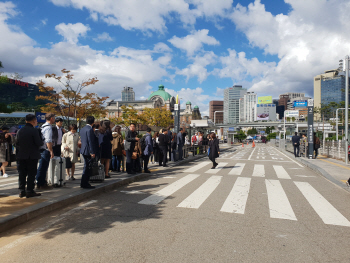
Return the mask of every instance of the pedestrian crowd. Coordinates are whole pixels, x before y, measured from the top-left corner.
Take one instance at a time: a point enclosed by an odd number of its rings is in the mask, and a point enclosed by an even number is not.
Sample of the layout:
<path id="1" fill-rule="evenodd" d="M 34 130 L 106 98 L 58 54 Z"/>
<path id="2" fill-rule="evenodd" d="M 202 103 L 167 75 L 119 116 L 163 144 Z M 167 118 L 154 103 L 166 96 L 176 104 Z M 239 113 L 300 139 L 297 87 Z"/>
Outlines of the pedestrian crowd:
<path id="1" fill-rule="evenodd" d="M 215 160 L 219 153 L 219 142 L 214 133 L 206 136 L 200 131 L 190 138 L 184 129 L 180 128 L 178 133 L 172 132 L 170 127 L 161 130 L 152 134 L 151 128 L 147 128 L 145 135 L 139 136 L 136 130 L 136 124 L 132 123 L 126 130 L 124 139 L 121 130 L 121 126 L 115 125 L 108 120 L 96 122 L 94 116 L 87 116 L 86 121 L 86 126 L 82 128 L 78 135 L 78 126 L 72 123 L 66 131 L 63 127 L 63 119 L 49 112 L 45 117 L 46 121 L 38 130 L 36 116 L 32 114 L 26 115 L 26 125 L 17 132 L 15 139 L 8 131 L 8 127 L 3 127 L 0 136 L 0 167 L 3 177 L 7 177 L 6 168 L 12 160 L 12 144 L 16 144 L 16 154 L 17 168 L 19 175 L 19 196 L 28 198 L 42 195 L 35 191 L 35 187 L 40 190 L 53 189 L 49 184 L 47 175 L 51 160 L 65 158 L 65 171 L 67 180 L 75 180 L 75 165 L 79 160 L 84 162 L 80 187 L 86 189 L 95 188 L 89 182 L 95 161 L 99 161 L 104 168 L 105 178 L 111 178 L 110 171 L 120 172 L 123 168 L 129 175 L 141 172 L 150 173 L 148 168 L 149 162 L 156 163 L 160 166 L 166 167 L 169 160 L 175 161 L 183 159 L 183 146 L 188 145 L 198 146 L 205 145 L 213 145 L 209 157 L 213 164 L 214 169 L 217 164 Z M 198 147 L 192 152 L 196 154 L 203 153 L 204 151 Z M 125 165 L 122 161 L 126 158 Z"/>

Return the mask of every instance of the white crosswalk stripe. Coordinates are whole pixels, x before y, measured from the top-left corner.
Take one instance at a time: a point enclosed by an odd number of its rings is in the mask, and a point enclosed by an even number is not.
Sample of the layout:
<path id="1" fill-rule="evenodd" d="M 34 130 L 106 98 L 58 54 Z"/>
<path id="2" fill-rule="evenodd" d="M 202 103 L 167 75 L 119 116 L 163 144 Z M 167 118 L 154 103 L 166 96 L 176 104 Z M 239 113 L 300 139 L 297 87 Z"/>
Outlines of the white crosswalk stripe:
<path id="1" fill-rule="evenodd" d="M 206 166 L 207 165 L 213 163 L 209 161 L 205 161 L 207 162 L 202 162 L 192 167 L 187 169 L 184 171 L 182 172 L 187 173 L 191 173 L 195 172 L 200 169 Z"/>
<path id="2" fill-rule="evenodd" d="M 223 163 L 222 162 L 218 163 L 218 166 L 214 169 L 210 169 L 207 171 L 205 172 L 211 174 L 215 174 L 219 172 L 222 168 L 228 164 L 229 163 Z"/>
<path id="3" fill-rule="evenodd" d="M 294 182 L 299 189 L 315 211 L 320 217 L 325 224 L 336 225 L 341 226 L 345 226 L 350 227 L 350 222 L 335 208 L 316 190 L 307 182 Z"/>
<path id="4" fill-rule="evenodd" d="M 199 174 L 189 174 L 166 187 L 152 195 L 146 198 L 139 202 L 139 204 L 151 205 L 155 205 L 159 203 L 169 196 L 171 195 L 180 189 L 184 186 L 200 176 Z"/>
<path id="5" fill-rule="evenodd" d="M 189 208 L 199 208 L 201 205 L 210 195 L 216 188 L 219 184 L 222 178 L 222 176 L 212 176 L 203 184 L 188 197 L 178 205 L 178 207 Z"/>
<path id="6" fill-rule="evenodd" d="M 289 201 L 287 197 L 279 180 L 270 180 L 266 179 L 265 182 L 267 191 L 270 214 L 271 219 L 272 218 L 276 218 L 293 220 L 297 220 Z"/>
<path id="7" fill-rule="evenodd" d="M 237 163 L 233 169 L 229 172 L 229 175 L 241 175 L 242 172 L 245 166 L 245 163 Z"/>
<path id="8" fill-rule="evenodd" d="M 264 165 L 260 165 L 256 164 L 255 163 L 254 168 L 252 176 L 255 177 L 265 177 L 265 172 Z"/>
<path id="9" fill-rule="evenodd" d="M 242 177 L 238 177 L 230 193 L 222 207 L 220 211 L 222 212 L 233 213 L 244 214 L 250 188 L 250 186 L 251 178 Z"/>
<path id="10" fill-rule="evenodd" d="M 275 169 L 276 174 L 279 179 L 291 179 L 291 178 L 287 172 L 283 167 L 284 166 L 281 166 L 273 165 L 274 171 Z"/>

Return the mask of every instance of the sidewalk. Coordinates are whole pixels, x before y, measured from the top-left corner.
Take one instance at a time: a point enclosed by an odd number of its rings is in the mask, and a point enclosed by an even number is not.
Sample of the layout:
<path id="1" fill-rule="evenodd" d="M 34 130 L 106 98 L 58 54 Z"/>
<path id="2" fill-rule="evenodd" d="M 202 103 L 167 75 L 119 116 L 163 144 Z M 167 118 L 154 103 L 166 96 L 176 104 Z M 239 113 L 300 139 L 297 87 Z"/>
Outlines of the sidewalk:
<path id="1" fill-rule="evenodd" d="M 129 184 L 133 182 L 156 174 L 157 176 L 170 173 L 177 170 L 173 167 L 191 162 L 207 156 L 205 153 L 201 155 L 191 156 L 181 161 L 175 162 L 169 162 L 167 168 L 160 167 L 156 164 L 150 164 L 149 167 L 151 174 L 140 173 L 133 175 L 129 175 L 125 172 L 117 173 L 112 171 L 110 174 L 112 178 L 108 179 L 101 183 L 91 183 L 97 188 L 93 189 L 84 189 L 80 188 L 80 183 L 83 167 L 82 163 L 76 163 L 75 181 L 67 181 L 64 187 L 53 188 L 52 190 L 36 191 L 43 195 L 33 198 L 19 198 L 18 183 L 18 174 L 15 165 L 7 169 L 8 178 L 4 178 L 0 175 L 0 233 L 13 227 L 28 221 L 36 217 L 73 203 L 78 202 L 95 195 L 112 190 L 123 185 Z M 222 143 L 220 146 L 223 151 L 232 148 Z"/>
<path id="2" fill-rule="evenodd" d="M 346 181 L 350 178 L 350 165 L 347 165 L 342 161 L 326 157 L 321 155 L 316 158 L 318 159 L 310 159 L 303 157 L 294 158 L 294 154 L 287 151 L 283 151 L 285 154 L 308 167 L 318 173 L 325 177 L 329 180 L 335 184 L 348 191 L 350 191 L 350 188 L 346 185 Z M 281 150 L 280 148 L 276 147 L 276 149 Z"/>

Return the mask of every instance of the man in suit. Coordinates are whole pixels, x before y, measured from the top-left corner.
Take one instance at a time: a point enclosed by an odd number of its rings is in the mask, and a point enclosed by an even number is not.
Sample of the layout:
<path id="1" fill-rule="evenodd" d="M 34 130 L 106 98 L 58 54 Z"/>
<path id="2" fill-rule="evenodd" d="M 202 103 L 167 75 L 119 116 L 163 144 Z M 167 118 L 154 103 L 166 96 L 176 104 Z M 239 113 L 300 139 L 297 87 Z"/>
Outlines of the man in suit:
<path id="1" fill-rule="evenodd" d="M 84 165 L 82 177 L 80 187 L 86 189 L 92 189 L 96 187 L 90 185 L 89 182 L 89 178 L 91 175 L 92 170 L 90 166 L 93 159 L 96 155 L 98 150 L 96 147 L 97 143 L 96 142 L 97 138 L 94 133 L 92 126 L 95 120 L 96 119 L 92 116 L 88 116 L 86 119 L 87 125 L 83 128 L 82 128 L 80 132 L 81 140 L 81 148 L 80 152 L 83 156 L 84 160 Z"/>
<path id="2" fill-rule="evenodd" d="M 159 138 L 158 138 L 161 155 L 159 159 L 159 166 L 167 167 L 166 162 L 167 164 L 167 151 L 169 143 L 168 132 L 166 129 L 163 129 L 163 133 L 159 134 Z"/>
<path id="3" fill-rule="evenodd" d="M 145 140 L 146 146 L 143 152 L 142 153 L 142 159 L 144 163 L 143 168 L 144 166 L 144 173 L 151 173 L 148 169 L 149 158 L 153 152 L 153 144 L 151 134 L 151 128 L 147 128 L 147 133 L 143 136 L 145 136 Z"/>
<path id="4" fill-rule="evenodd" d="M 37 167 L 38 161 L 41 157 L 40 148 L 44 143 L 40 136 L 40 131 L 34 128 L 37 124 L 36 116 L 32 114 L 28 114 L 26 117 L 26 125 L 17 132 L 16 141 L 16 147 L 17 167 L 19 174 L 19 188 L 20 192 L 19 197 L 21 198 L 25 196 L 28 198 L 38 196 L 42 194 L 34 192 L 35 182 L 35 177 L 37 173 Z M 27 186 L 27 192 L 26 189 L 26 184 Z"/>
<path id="5" fill-rule="evenodd" d="M 183 128 L 180 128 L 179 133 L 177 135 L 177 143 L 179 154 L 179 160 L 182 160 L 183 158 L 183 153 L 182 148 L 184 144 L 183 139 L 183 135 L 182 137 L 183 132 Z"/>
<path id="6" fill-rule="evenodd" d="M 136 128 L 136 124 L 132 123 L 131 123 L 127 132 L 126 130 L 125 137 L 125 146 L 124 146 L 126 153 L 126 170 L 128 174 L 134 174 L 136 173 L 133 168 L 132 157 L 133 152 L 135 147 L 136 142 L 140 141 L 139 140 L 139 138 L 137 136 Z"/>
<path id="7" fill-rule="evenodd" d="M 53 146 L 54 157 L 55 156 L 61 156 L 61 152 L 62 138 L 64 133 L 66 133 L 65 129 L 63 129 L 63 120 L 60 116 L 55 119 L 56 125 L 52 127 Z"/>
<path id="8" fill-rule="evenodd" d="M 168 143 L 169 141 L 167 152 L 168 150 L 169 156 L 168 160 L 170 161 L 171 160 L 171 156 L 172 150 L 171 146 L 172 136 L 173 138 L 171 130 L 171 126 L 168 126 L 167 131 L 169 132 L 167 133 L 168 139 Z"/>
<path id="9" fill-rule="evenodd" d="M 294 153 L 295 157 L 299 157 L 299 152 L 300 148 L 299 150 L 300 142 L 300 138 L 297 134 L 297 132 L 294 133 L 296 134 L 292 137 L 292 141 L 294 149 Z"/>

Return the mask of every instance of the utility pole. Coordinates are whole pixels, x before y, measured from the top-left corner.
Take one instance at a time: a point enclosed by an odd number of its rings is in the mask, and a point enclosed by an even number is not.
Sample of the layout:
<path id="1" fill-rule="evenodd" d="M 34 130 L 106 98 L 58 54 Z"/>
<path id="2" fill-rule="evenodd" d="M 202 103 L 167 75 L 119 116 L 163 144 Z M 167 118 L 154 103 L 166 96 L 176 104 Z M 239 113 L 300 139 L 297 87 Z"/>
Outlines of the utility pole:
<path id="1" fill-rule="evenodd" d="M 345 69 L 346 73 L 345 88 L 345 159 L 347 165 L 348 163 L 348 120 L 349 94 L 349 57 L 348 54 L 345 58 Z"/>

